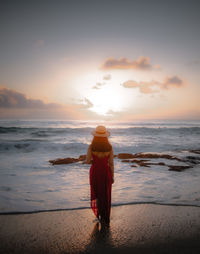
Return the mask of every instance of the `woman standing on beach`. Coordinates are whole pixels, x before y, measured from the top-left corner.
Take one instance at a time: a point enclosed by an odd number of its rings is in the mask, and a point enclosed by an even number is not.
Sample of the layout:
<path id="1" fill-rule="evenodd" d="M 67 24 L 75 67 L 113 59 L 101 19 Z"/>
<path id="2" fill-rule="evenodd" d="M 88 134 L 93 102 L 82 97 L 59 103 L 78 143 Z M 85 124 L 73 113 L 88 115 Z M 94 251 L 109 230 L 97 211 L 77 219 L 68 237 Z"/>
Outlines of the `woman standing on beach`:
<path id="1" fill-rule="evenodd" d="M 92 132 L 94 137 L 91 144 L 89 145 L 86 159 L 86 163 L 92 163 L 90 170 L 90 179 L 91 201 L 91 207 L 95 215 L 102 223 L 109 224 L 110 220 L 111 196 L 111 191 L 112 183 L 114 183 L 114 175 L 113 152 L 112 146 L 108 140 L 109 133 L 104 126 L 97 126 L 95 131 Z"/>

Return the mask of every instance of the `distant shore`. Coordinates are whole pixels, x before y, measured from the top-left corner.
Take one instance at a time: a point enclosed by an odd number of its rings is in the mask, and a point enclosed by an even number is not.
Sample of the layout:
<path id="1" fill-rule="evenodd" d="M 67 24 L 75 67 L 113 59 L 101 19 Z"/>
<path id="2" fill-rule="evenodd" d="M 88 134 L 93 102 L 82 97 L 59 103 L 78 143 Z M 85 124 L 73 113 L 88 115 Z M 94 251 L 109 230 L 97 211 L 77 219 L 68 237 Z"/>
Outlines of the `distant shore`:
<path id="1" fill-rule="evenodd" d="M 112 207 L 110 228 L 102 228 L 98 223 L 94 222 L 94 216 L 91 209 L 83 209 L 26 214 L 10 215 L 0 215 L 0 253 L 124 253 L 128 252 L 133 253 L 200 253 L 200 208 L 198 207 L 145 204 L 139 204 L 135 205 L 125 205 Z"/>

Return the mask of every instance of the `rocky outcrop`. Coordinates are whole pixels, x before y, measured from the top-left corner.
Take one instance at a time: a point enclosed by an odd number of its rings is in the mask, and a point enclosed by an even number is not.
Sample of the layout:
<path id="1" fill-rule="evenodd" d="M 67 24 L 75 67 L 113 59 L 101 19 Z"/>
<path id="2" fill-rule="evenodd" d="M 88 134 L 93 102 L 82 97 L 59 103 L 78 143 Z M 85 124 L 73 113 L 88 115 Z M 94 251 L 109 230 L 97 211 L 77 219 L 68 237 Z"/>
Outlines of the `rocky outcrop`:
<path id="1" fill-rule="evenodd" d="M 169 169 L 169 171 L 175 171 L 180 172 L 186 170 L 184 169 L 188 169 L 192 167 L 190 166 L 182 166 L 168 165 Z"/>
<path id="2" fill-rule="evenodd" d="M 121 162 L 131 162 L 131 160 L 127 159 L 123 159 L 125 160 L 121 160 Z"/>
<path id="3" fill-rule="evenodd" d="M 182 161 L 181 159 L 171 155 L 165 154 L 149 153 L 137 153 L 139 154 L 135 154 L 134 153 L 133 158 L 141 158 L 156 159 L 161 159 L 159 158 L 164 159 L 173 160 Z"/>
<path id="4" fill-rule="evenodd" d="M 141 167 L 150 167 L 150 164 L 149 163 L 141 162 L 137 164 Z"/>
<path id="5" fill-rule="evenodd" d="M 79 158 L 73 158 L 69 157 L 65 158 L 58 158 L 54 160 L 49 160 L 49 161 L 52 165 L 65 164 L 69 164 L 81 161 L 85 161 L 86 159 L 86 155 L 80 155 Z"/>
<path id="6" fill-rule="evenodd" d="M 184 161 L 179 158 L 171 155 L 166 154 L 152 153 L 138 153 L 134 154 L 126 153 L 120 153 L 116 156 L 120 159 L 132 159 L 137 158 L 154 159 L 167 159 L 171 160 Z"/>
<path id="7" fill-rule="evenodd" d="M 134 158 L 134 155 L 129 153 L 120 153 L 116 156 L 120 159 L 130 159 Z"/>
<path id="8" fill-rule="evenodd" d="M 163 166 L 167 166 L 169 171 L 175 171 L 180 172 L 186 169 L 192 168 L 192 166 L 188 165 L 187 166 L 183 165 L 169 165 L 163 162 L 157 162 L 159 163 L 151 162 L 150 163 L 150 159 L 161 159 L 174 160 L 192 164 L 196 164 L 200 163 L 200 158 L 198 157 L 191 156 L 187 156 L 186 159 L 181 159 L 177 157 L 171 155 L 165 154 L 148 153 L 128 154 L 124 154 L 124 153 L 118 155 L 118 158 L 143 158 L 139 160 L 137 159 L 130 160 L 132 159 L 122 159 L 121 162 L 125 162 L 133 164 L 130 166 L 133 167 L 138 167 L 136 166 L 143 167 L 150 167 L 153 165 Z M 145 161 L 144 159 L 145 157 Z"/>
<path id="9" fill-rule="evenodd" d="M 200 154 L 200 150 L 189 150 L 189 152 L 197 154 Z"/>
<path id="10" fill-rule="evenodd" d="M 83 161 L 86 160 L 86 155 L 80 155 L 78 159 L 79 161 Z"/>
<path id="11" fill-rule="evenodd" d="M 69 164 L 74 163 L 79 161 L 79 159 L 73 158 L 60 158 L 53 160 L 49 160 L 49 161 L 52 165 L 63 164 Z"/>
<path id="12" fill-rule="evenodd" d="M 186 160 L 185 161 L 190 163 L 193 164 L 199 164 L 200 162 L 200 157 L 192 156 L 186 156 Z"/>
<path id="13" fill-rule="evenodd" d="M 186 169 L 192 168 L 192 165 L 200 164 L 200 157 L 196 156 L 187 156 L 183 159 L 178 158 L 178 157 L 166 154 L 154 153 L 139 153 L 135 154 L 127 153 L 120 153 L 116 155 L 114 155 L 114 158 L 117 158 L 121 160 L 121 162 L 126 163 L 130 163 L 132 168 L 133 167 L 150 167 L 153 165 L 163 166 L 167 166 L 168 167 L 170 171 L 175 171 L 180 172 Z M 77 158 L 60 158 L 53 160 L 49 160 L 49 161 L 52 165 L 65 164 L 69 164 L 77 162 L 80 162 L 85 163 L 86 157 L 86 155 L 81 155 Z M 189 165 L 169 165 L 163 162 L 151 162 L 151 159 L 161 159 L 174 160 L 188 164 Z M 190 152 L 197 153 L 195 154 L 200 154 L 200 150 L 190 150 Z"/>
<path id="14" fill-rule="evenodd" d="M 150 165 L 149 160 L 139 160 L 133 159 L 135 160 L 131 160 L 131 163 L 135 163 L 140 166 L 143 167 L 150 167 Z"/>

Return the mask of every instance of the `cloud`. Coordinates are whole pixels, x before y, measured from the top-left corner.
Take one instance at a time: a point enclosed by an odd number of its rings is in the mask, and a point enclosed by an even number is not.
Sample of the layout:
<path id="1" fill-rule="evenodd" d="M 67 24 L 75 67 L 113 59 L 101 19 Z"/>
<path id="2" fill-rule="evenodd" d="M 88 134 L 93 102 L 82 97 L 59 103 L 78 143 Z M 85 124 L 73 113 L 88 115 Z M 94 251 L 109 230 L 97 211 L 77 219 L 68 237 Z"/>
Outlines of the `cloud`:
<path id="1" fill-rule="evenodd" d="M 99 89 L 104 85 L 106 84 L 104 83 L 96 83 L 96 85 L 91 88 L 94 89 Z"/>
<path id="2" fill-rule="evenodd" d="M 84 108 L 89 108 L 93 107 L 93 103 L 89 100 L 90 99 L 84 98 L 85 103 Z"/>
<path id="3" fill-rule="evenodd" d="M 3 87 L 1 88 L 0 89 L 0 108 L 24 108 L 41 109 L 60 108 L 61 106 L 60 104 L 54 103 L 45 103 L 41 100 L 39 100 L 28 98 L 22 93 L 18 92 L 14 90 Z"/>
<path id="4" fill-rule="evenodd" d="M 133 80 L 129 80 L 125 82 L 122 84 L 123 87 L 128 88 L 133 88 L 140 87 L 139 83 Z"/>
<path id="5" fill-rule="evenodd" d="M 169 89 L 171 87 L 175 87 L 179 88 L 183 86 L 184 84 L 183 80 L 176 76 L 171 76 L 173 77 L 166 77 L 164 81 L 162 82 L 158 82 L 153 80 L 149 82 L 138 82 L 133 80 L 129 80 L 123 83 L 122 86 L 126 88 L 139 88 L 139 91 L 142 93 L 146 94 L 150 94 L 158 92 L 159 91 L 155 88 L 165 89 Z"/>
<path id="6" fill-rule="evenodd" d="M 131 61 L 126 58 L 120 58 L 119 60 L 112 58 L 107 59 L 103 64 L 101 68 L 101 69 L 105 70 L 118 69 L 134 69 L 145 70 L 158 69 L 160 68 L 159 65 L 152 66 L 151 62 L 150 64 L 150 59 L 149 57 L 141 56 L 137 59 L 132 61 Z"/>
<path id="7" fill-rule="evenodd" d="M 80 109 L 88 109 L 92 107 L 93 107 L 93 103 L 88 99 L 85 97 L 83 98 L 85 99 L 82 99 L 78 100 L 77 104 L 75 105 L 79 106 Z"/>
<path id="8" fill-rule="evenodd" d="M 157 90 L 153 90 L 152 87 L 153 86 L 155 85 L 154 82 L 138 82 L 131 80 L 127 81 L 122 84 L 123 87 L 128 88 L 139 88 L 140 92 L 145 94 L 158 92 Z"/>
<path id="9" fill-rule="evenodd" d="M 152 67 L 156 70 L 161 70 L 161 69 L 160 65 L 156 64 Z"/>
<path id="10" fill-rule="evenodd" d="M 103 79 L 104 80 L 110 80 L 111 79 L 111 75 L 109 74 L 108 74 L 104 76 Z"/>
<path id="11" fill-rule="evenodd" d="M 164 82 L 163 87 L 167 89 L 170 87 L 175 86 L 175 87 L 179 87 L 183 86 L 183 82 L 179 77 L 175 76 L 171 77 L 166 77 L 165 81 Z"/>
<path id="12" fill-rule="evenodd" d="M 46 103 L 39 99 L 35 99 L 29 98 L 24 94 L 8 88 L 4 87 L 0 87 L 0 118 L 9 118 L 38 119 L 43 119 L 47 118 L 52 119 L 84 119 L 90 113 L 88 109 L 94 105 L 85 97 L 81 104 L 74 103 L 76 104 L 68 104 L 50 103 Z"/>

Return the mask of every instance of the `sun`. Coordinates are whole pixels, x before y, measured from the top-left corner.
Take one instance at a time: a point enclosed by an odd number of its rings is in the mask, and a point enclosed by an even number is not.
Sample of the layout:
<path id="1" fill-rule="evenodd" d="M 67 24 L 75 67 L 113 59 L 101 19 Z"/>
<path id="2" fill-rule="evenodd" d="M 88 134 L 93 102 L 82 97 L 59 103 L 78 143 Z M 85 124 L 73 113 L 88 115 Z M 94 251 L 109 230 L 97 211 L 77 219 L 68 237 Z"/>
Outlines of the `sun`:
<path id="1" fill-rule="evenodd" d="M 94 89 L 90 95 L 89 94 L 88 98 L 91 102 L 94 105 L 89 109 L 92 111 L 100 115 L 104 115 L 104 116 L 108 115 L 112 112 L 118 112 L 123 110 L 124 105 L 124 98 L 122 97 L 117 89 L 113 89 L 111 85 L 110 86 L 106 86 L 99 89 Z"/>
<path id="2" fill-rule="evenodd" d="M 136 93 L 132 91 L 126 89 L 121 85 L 128 77 L 124 74 L 120 72 L 109 72 L 110 79 L 105 79 L 106 74 L 100 71 L 90 71 L 82 74 L 75 78 L 75 82 L 73 87 L 75 88 L 79 94 L 80 98 L 85 98 L 92 104 L 88 106 L 88 110 L 102 116 L 108 116 L 106 117 L 112 116 L 116 113 L 122 112 L 130 108 L 135 103 L 136 99 Z"/>

